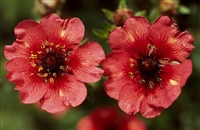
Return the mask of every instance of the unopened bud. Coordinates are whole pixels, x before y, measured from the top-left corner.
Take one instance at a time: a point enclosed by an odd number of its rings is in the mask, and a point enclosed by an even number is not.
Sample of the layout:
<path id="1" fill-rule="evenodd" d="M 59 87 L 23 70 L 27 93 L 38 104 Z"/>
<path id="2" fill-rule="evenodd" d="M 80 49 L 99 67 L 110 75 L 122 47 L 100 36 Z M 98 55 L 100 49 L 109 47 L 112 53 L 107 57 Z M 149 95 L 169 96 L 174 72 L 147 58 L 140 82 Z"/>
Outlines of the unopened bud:
<path id="1" fill-rule="evenodd" d="M 178 8 L 179 4 L 179 0 L 160 0 L 159 3 L 159 9 L 161 13 L 164 13 L 169 11 L 173 14 L 176 14 L 177 13 L 176 9 Z"/>
<path id="2" fill-rule="evenodd" d="M 51 13 L 55 13 L 56 11 L 60 9 L 61 5 L 66 1 L 64 0 L 36 0 L 35 5 L 35 9 L 38 14 L 42 16 L 43 16 L 47 15 Z"/>
<path id="3" fill-rule="evenodd" d="M 133 16 L 133 13 L 131 9 L 125 8 L 121 8 L 119 9 L 118 9 L 115 11 L 113 16 L 114 22 L 116 25 L 117 26 L 122 26 L 123 25 L 125 20 L 128 18 Z"/>

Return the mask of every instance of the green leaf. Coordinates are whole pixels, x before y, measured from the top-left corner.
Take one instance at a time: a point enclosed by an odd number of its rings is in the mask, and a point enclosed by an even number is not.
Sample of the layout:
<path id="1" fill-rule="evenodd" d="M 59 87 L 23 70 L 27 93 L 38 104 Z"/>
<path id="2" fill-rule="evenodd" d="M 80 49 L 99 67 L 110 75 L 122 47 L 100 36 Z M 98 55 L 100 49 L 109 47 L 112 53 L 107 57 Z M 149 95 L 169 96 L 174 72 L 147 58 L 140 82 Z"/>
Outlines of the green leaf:
<path id="1" fill-rule="evenodd" d="M 146 15 L 146 11 L 144 10 L 140 11 L 139 11 L 134 14 L 136 16 L 145 16 Z"/>
<path id="2" fill-rule="evenodd" d="M 180 5 L 178 9 L 178 12 L 182 14 L 189 14 L 190 13 L 190 9 L 187 7 L 183 5 Z"/>
<path id="3" fill-rule="evenodd" d="M 125 8 L 127 8 L 126 0 L 120 0 L 118 7 L 118 9 Z"/>
<path id="4" fill-rule="evenodd" d="M 111 11 L 107 9 L 102 9 L 102 10 L 105 15 L 107 19 L 113 21 L 113 14 L 115 14 Z"/>
<path id="5" fill-rule="evenodd" d="M 100 29 L 93 29 L 92 31 L 94 34 L 95 35 L 102 39 L 107 39 L 108 37 L 108 32 L 106 30 Z"/>

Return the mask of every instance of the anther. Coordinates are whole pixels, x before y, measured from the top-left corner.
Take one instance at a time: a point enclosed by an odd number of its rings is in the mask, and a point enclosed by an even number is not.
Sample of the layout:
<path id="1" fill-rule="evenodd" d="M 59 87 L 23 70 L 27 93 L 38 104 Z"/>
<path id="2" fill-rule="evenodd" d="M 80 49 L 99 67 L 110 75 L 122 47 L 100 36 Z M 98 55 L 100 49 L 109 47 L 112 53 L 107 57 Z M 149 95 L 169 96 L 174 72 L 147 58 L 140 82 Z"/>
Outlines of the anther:
<path id="1" fill-rule="evenodd" d="M 141 84 L 145 84 L 143 83 L 147 82 L 143 79 L 141 79 L 140 82 Z"/>
<path id="2" fill-rule="evenodd" d="M 158 83 L 159 82 L 163 80 L 161 78 L 157 78 Z"/>
<path id="3" fill-rule="evenodd" d="M 49 42 L 47 41 L 44 42 L 46 43 L 44 44 L 49 45 Z"/>
<path id="4" fill-rule="evenodd" d="M 135 61 L 131 58 L 130 57 L 130 62 L 134 63 L 133 62 Z"/>
<path id="5" fill-rule="evenodd" d="M 63 70 L 64 70 L 64 66 L 60 66 L 60 69 Z"/>
<path id="6" fill-rule="evenodd" d="M 58 75 L 54 72 L 53 75 L 55 77 Z"/>
<path id="7" fill-rule="evenodd" d="M 130 67 L 134 67 L 134 64 L 132 63 L 130 63 Z"/>
<path id="8" fill-rule="evenodd" d="M 49 80 L 51 81 L 49 82 L 53 84 L 54 82 L 54 78 L 50 78 Z"/>
<path id="9" fill-rule="evenodd" d="M 72 54 L 72 51 L 68 51 L 67 54 L 68 56 Z"/>
<path id="10" fill-rule="evenodd" d="M 65 61 L 69 61 L 69 58 L 65 57 L 64 61 L 65 59 Z"/>
<path id="11" fill-rule="evenodd" d="M 31 58 L 30 56 L 31 59 L 36 59 L 37 58 L 37 54 L 31 54 Z"/>
<path id="12" fill-rule="evenodd" d="M 44 69 L 43 68 L 41 65 L 38 69 L 38 73 L 39 72 Z"/>
<path id="13" fill-rule="evenodd" d="M 32 67 L 36 67 L 36 63 L 32 61 L 31 63 Z"/>
<path id="14" fill-rule="evenodd" d="M 149 81 L 149 88 L 152 89 L 153 89 L 154 83 L 151 81 Z"/>
<path id="15" fill-rule="evenodd" d="M 42 54 L 42 51 L 37 51 L 38 54 Z"/>
<path id="16" fill-rule="evenodd" d="M 130 77 L 131 79 L 134 78 L 133 72 L 129 72 Z"/>
<path id="17" fill-rule="evenodd" d="M 65 67 L 69 70 L 71 70 L 71 67 L 68 65 Z"/>
<path id="18" fill-rule="evenodd" d="M 67 51 L 63 48 L 62 51 L 65 52 Z"/>
<path id="19" fill-rule="evenodd" d="M 61 45 L 56 45 L 56 49 L 57 48 Z"/>
<path id="20" fill-rule="evenodd" d="M 44 73 L 43 76 L 44 77 L 48 77 L 48 73 Z"/>
<path id="21" fill-rule="evenodd" d="M 45 47 L 44 43 L 43 45 L 42 43 L 41 48 L 44 49 Z"/>
<path id="22" fill-rule="evenodd" d="M 140 79 L 142 80 L 137 81 L 137 83 L 142 84 L 144 84 L 146 81 L 144 79 Z"/>
<path id="23" fill-rule="evenodd" d="M 47 78 L 45 78 L 44 81 L 46 84 L 48 82 Z"/>
<path id="24" fill-rule="evenodd" d="M 64 45 L 60 48 L 65 48 L 65 45 Z"/>

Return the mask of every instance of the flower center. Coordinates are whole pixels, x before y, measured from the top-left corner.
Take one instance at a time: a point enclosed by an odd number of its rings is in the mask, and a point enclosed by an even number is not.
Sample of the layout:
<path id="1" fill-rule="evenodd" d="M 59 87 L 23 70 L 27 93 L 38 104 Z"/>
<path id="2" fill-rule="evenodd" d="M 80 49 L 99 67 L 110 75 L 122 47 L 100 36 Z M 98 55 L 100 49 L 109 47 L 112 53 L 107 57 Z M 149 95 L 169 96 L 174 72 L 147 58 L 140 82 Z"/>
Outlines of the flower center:
<path id="1" fill-rule="evenodd" d="M 158 70 L 158 65 L 157 61 L 153 59 L 150 57 L 148 58 L 147 58 L 143 60 L 142 59 L 139 63 L 139 68 L 140 72 L 144 75 L 149 76 L 156 74 Z"/>
<path id="2" fill-rule="evenodd" d="M 69 65 L 68 64 L 69 60 L 68 57 L 71 53 L 72 49 L 66 49 L 65 45 L 62 46 L 58 45 L 54 45 L 54 43 L 50 43 L 47 41 L 41 45 L 41 49 L 35 52 L 31 51 L 31 55 L 30 57 L 31 61 L 31 65 L 36 69 L 37 76 L 44 78 L 44 82 L 46 83 L 49 82 L 53 84 L 55 79 L 56 78 L 64 75 L 67 73 L 71 73 L 71 69 Z M 34 73 L 31 73 L 31 75 L 34 75 Z"/>
<path id="3" fill-rule="evenodd" d="M 63 60 L 60 55 L 52 53 L 49 54 L 48 53 L 45 57 L 44 56 L 42 60 L 41 58 L 42 66 L 47 72 L 56 72 L 60 69 L 59 68 L 62 64 Z"/>
<path id="4" fill-rule="evenodd" d="M 157 52 L 157 48 L 153 45 L 149 44 L 147 47 L 149 50 L 149 54 L 145 57 L 143 57 L 139 59 L 130 58 L 130 68 L 131 66 L 132 70 L 128 72 L 129 75 L 132 80 L 133 78 L 133 81 L 145 85 L 143 86 L 147 86 L 151 89 L 153 89 L 154 85 L 156 84 L 160 86 L 161 88 L 161 82 L 162 80 L 160 76 L 160 71 L 163 69 L 161 68 L 162 64 L 160 60 L 159 62 L 155 57 Z"/>

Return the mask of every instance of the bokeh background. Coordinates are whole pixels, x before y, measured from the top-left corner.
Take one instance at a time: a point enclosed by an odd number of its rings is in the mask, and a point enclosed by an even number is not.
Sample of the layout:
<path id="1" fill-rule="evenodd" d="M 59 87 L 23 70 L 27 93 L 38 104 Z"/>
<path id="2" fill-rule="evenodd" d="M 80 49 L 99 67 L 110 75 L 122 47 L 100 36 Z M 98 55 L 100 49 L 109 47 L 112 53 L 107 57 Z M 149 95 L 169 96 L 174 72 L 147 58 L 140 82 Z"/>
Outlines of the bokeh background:
<path id="1" fill-rule="evenodd" d="M 76 124 L 82 117 L 90 113 L 94 109 L 100 106 L 107 105 L 117 106 L 117 101 L 108 97 L 105 92 L 102 85 L 105 79 L 104 77 L 97 83 L 88 85 L 88 96 L 82 105 L 59 114 L 53 115 L 41 110 L 38 104 L 23 104 L 20 100 L 18 91 L 14 91 L 14 85 L 5 79 L 6 71 L 3 67 L 7 61 L 4 56 L 3 51 L 4 45 L 12 44 L 15 39 L 13 28 L 21 21 L 27 19 L 33 19 L 39 21 L 44 13 L 40 3 L 36 5 L 36 0 L 0 0 L 0 95 L 0 100 L 1 104 L 0 109 L 0 129 L 3 130 L 76 130 Z M 166 11 L 162 11 L 159 7 L 162 0 L 127 0 L 127 5 L 134 13 L 139 12 L 138 14 L 145 15 L 152 23 L 160 14 L 166 14 L 175 19 L 181 31 L 188 30 L 193 35 L 195 40 L 194 43 L 195 49 L 189 58 L 193 60 L 193 72 L 186 84 L 183 88 L 180 96 L 169 108 L 164 110 L 160 116 L 152 119 L 147 119 L 143 117 L 138 113 L 139 118 L 146 123 L 148 130 L 200 130 L 200 13 L 200 0 L 168 0 L 170 1 L 180 3 L 175 7 L 176 13 L 175 13 L 170 9 Z M 115 11 L 118 8 L 119 0 L 67 0 L 61 4 L 63 5 L 50 9 L 50 12 L 54 12 L 57 8 L 58 10 L 55 12 L 59 13 L 62 18 L 73 17 L 79 17 L 84 23 L 86 30 L 85 38 L 86 36 L 89 41 L 97 41 L 104 49 L 106 53 L 110 52 L 107 40 L 94 34 L 94 29 L 104 29 L 104 24 L 108 21 L 101 9 L 107 9 L 111 11 Z M 41 2 L 43 0 L 37 0 Z"/>

